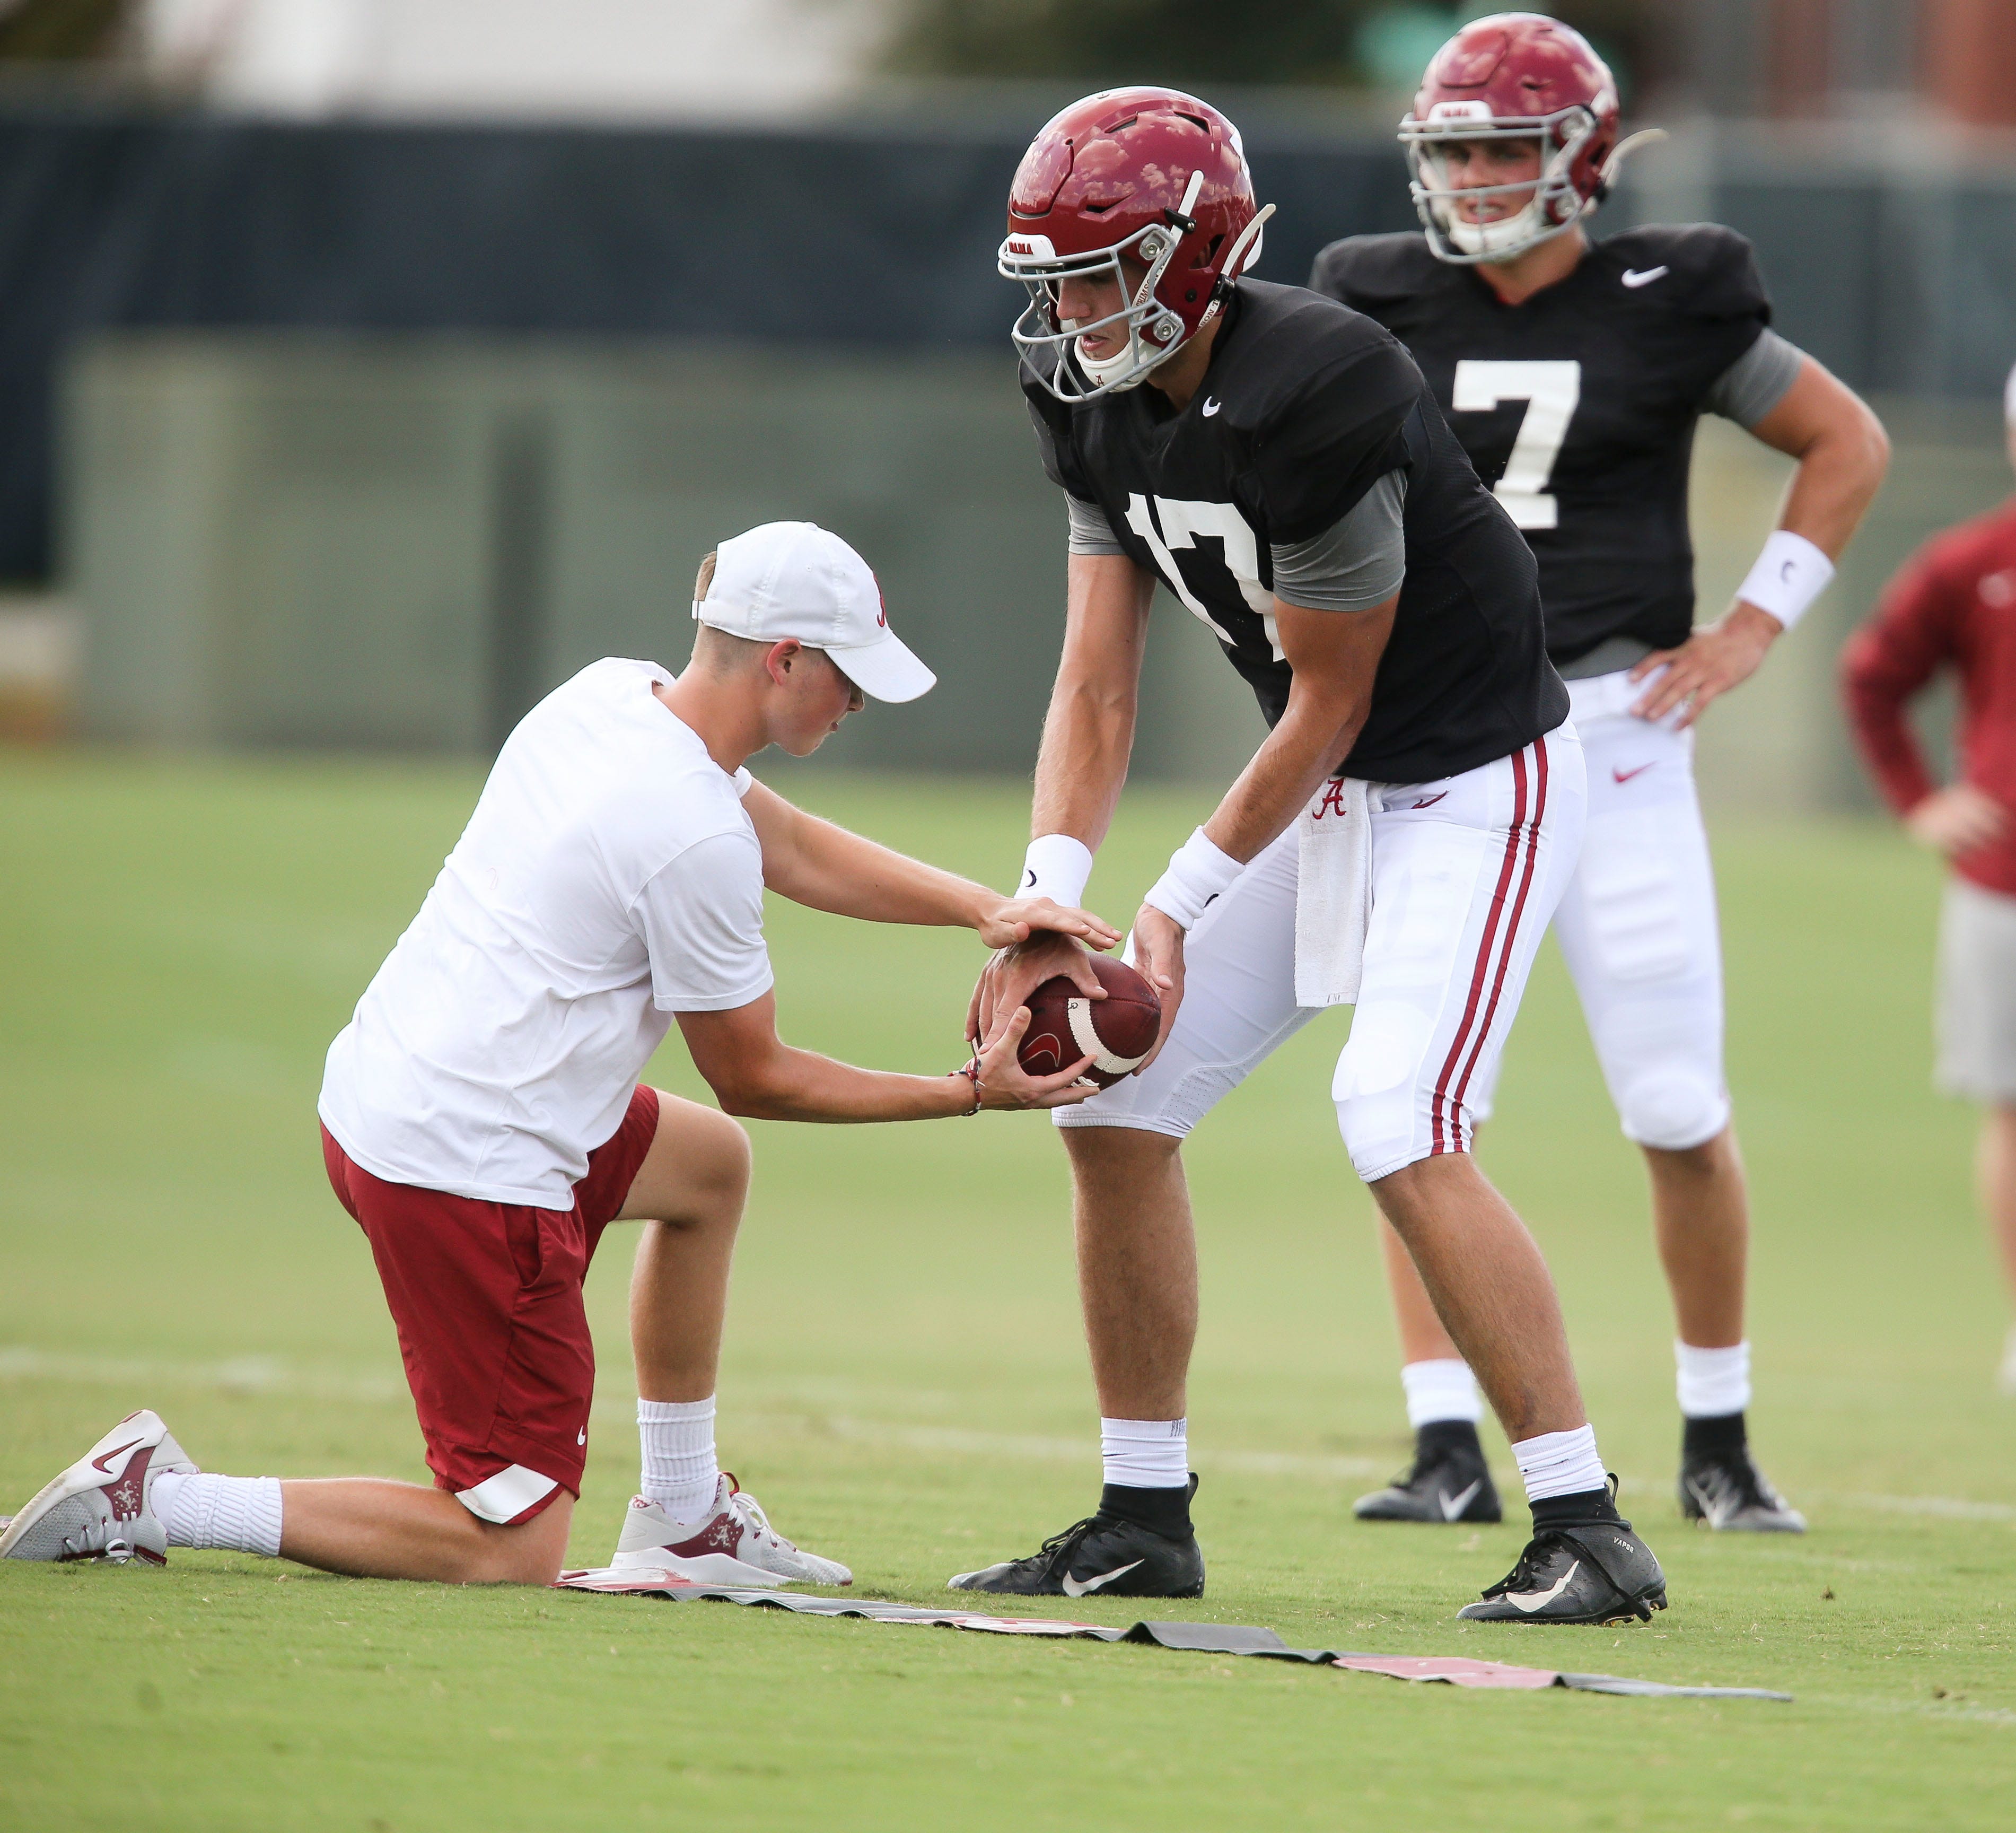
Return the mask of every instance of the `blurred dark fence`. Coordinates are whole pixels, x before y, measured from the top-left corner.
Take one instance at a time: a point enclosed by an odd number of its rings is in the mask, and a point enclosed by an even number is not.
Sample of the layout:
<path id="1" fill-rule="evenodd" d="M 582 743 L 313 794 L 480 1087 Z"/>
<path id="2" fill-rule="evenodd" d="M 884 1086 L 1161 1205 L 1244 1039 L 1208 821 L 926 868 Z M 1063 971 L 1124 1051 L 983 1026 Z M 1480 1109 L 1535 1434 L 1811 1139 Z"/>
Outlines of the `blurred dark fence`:
<path id="1" fill-rule="evenodd" d="M 964 121 L 894 118 L 797 133 L 339 123 L 304 125 L 196 114 L 146 116 L 16 106 L 0 116 L 0 386 L 9 436 L 0 445 L 0 578 L 39 579 L 51 571 L 52 382 L 67 348 L 105 330 L 279 328 L 693 337 L 926 348 L 1002 344 L 1014 301 L 992 269 L 1007 181 L 1035 121 L 995 110 Z M 1996 171 L 1940 175 L 1907 160 L 1785 157 L 1780 147 L 1729 135 L 1643 156 L 1606 225 L 1654 215 L 1726 220 L 1757 240 L 1785 330 L 1858 386 L 1949 396 L 1992 394 L 2016 354 L 2016 181 Z M 1412 225 L 1399 153 L 1384 135 L 1327 133 L 1261 115 L 1246 122 L 1261 192 L 1277 205 L 1260 272 L 1299 282 L 1317 247 L 1337 235 Z"/>
<path id="2" fill-rule="evenodd" d="M 52 402 L 55 373 L 68 345 L 106 330 L 270 328 L 671 337 L 934 348 L 1005 343 L 1016 300 L 992 266 L 1008 183 L 1034 122 L 951 132 L 865 128 L 801 134 L 373 124 L 298 125 L 200 116 L 131 119 L 81 114 L 0 115 L 0 397 L 8 403 L 9 437 L 0 446 L 0 578 L 38 578 L 50 571 Z M 1263 272 L 1299 282 L 1321 243 L 1337 234 L 1411 223 L 1399 160 L 1389 146 L 1270 143 L 1263 131 L 1252 142 L 1280 217 L 1269 226 Z"/>

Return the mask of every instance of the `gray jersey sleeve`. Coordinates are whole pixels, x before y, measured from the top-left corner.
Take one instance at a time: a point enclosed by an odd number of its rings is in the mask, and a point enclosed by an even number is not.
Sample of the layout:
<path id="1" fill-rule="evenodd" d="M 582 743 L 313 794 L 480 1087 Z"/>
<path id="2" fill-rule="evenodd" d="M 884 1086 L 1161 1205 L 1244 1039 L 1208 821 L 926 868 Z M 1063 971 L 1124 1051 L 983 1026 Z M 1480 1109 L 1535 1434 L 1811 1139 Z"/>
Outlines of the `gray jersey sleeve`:
<path id="1" fill-rule="evenodd" d="M 1780 403 L 1796 379 L 1805 358 L 1803 351 L 1766 327 L 1744 354 L 1712 383 L 1703 404 L 1706 409 L 1750 430 Z"/>
<path id="2" fill-rule="evenodd" d="M 1274 592 L 1278 597 L 1294 605 L 1317 610 L 1363 610 L 1382 603 L 1398 592 L 1405 577 L 1405 546 L 1402 519 L 1406 483 L 1405 474 L 1395 469 L 1382 476 L 1352 509 L 1327 531 L 1305 542 L 1271 547 Z"/>
<path id="3" fill-rule="evenodd" d="M 1074 555 L 1121 556 L 1125 551 L 1114 535 L 1103 511 L 1097 506 L 1066 493 L 1066 501 L 1069 520 L 1067 552 Z"/>

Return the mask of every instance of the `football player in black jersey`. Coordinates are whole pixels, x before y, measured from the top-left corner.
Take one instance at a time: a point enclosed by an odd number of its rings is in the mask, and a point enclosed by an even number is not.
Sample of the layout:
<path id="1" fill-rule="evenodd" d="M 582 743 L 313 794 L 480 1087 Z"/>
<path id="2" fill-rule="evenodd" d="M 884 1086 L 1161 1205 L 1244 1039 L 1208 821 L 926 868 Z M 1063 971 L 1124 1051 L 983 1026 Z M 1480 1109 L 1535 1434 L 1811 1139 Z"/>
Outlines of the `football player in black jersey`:
<path id="1" fill-rule="evenodd" d="M 1132 956 L 1163 990 L 1164 1030 L 1139 1071 L 1071 1111 L 1081 1287 L 1100 1405 L 1106 1483 L 1097 1511 L 1028 1555 L 956 1577 L 954 1587 L 1007 1594 L 1197 1596 L 1205 1576 L 1190 1514 L 1184 1386 L 1197 1317 L 1196 1261 L 1179 1143 L 1222 1095 L 1323 1007 L 1356 1007 L 1332 1088 L 1345 1142 L 1513 1438 L 1534 1514 L 1534 1535 L 1510 1575 L 1461 1614 L 1489 1619 L 1578 1622 L 1644 1620 L 1665 1601 L 1658 1562 L 1616 1512 L 1581 1401 L 1550 1276 L 1529 1234 L 1469 1157 L 1471 1090 L 1488 1079 L 1579 841 L 1586 785 L 1564 689 L 1546 659 L 1535 565 L 1510 517 L 1480 484 L 1405 349 L 1372 320 L 1308 291 L 1240 278 L 1258 253 L 1261 223 L 1237 131 L 1213 108 L 1174 92 L 1136 88 L 1097 95 L 1065 110 L 1036 138 L 1015 178 L 1000 265 L 1031 293 L 1015 337 L 1046 467 L 1067 495 L 1070 551 L 1064 646 L 1041 748 L 1024 894 L 1063 898 L 1085 884 L 1126 773 L 1150 597 L 1157 580 L 1208 626 L 1258 697 L 1272 731 L 1211 818 L 1177 852 L 1134 919 Z M 992 1038 L 1037 984 L 1060 971 L 1099 996 L 1083 951 L 1017 946 L 995 960 L 975 991 L 974 1034 Z"/>
<path id="2" fill-rule="evenodd" d="M 1550 656 L 1566 680 L 1588 762 L 1590 806 L 1585 850 L 1553 921 L 1625 1135 L 1644 1149 L 1658 1238 L 1677 1313 L 1682 1512 L 1715 1529 L 1801 1532 L 1804 1525 L 1751 1460 L 1744 1425 L 1751 1393 L 1744 1307 L 1748 1206 L 1723 1071 L 1723 997 L 1714 888 L 1691 773 L 1692 726 L 1712 700 L 1744 681 L 1823 586 L 1882 477 L 1888 446 L 1876 417 L 1846 387 L 1769 329 L 1770 308 L 1748 242 L 1716 225 L 1640 227 L 1593 243 L 1581 225 L 1616 166 L 1616 97 L 1610 74 L 1580 35 L 1540 15 L 1504 14 L 1467 26 L 1433 59 L 1401 136 L 1413 160 L 1424 233 L 1350 237 L 1323 251 L 1311 286 L 1386 325 L 1407 345 L 1477 470 L 1524 531 L 1538 559 Z M 1498 1505 L 1478 1438 L 1475 1385 L 1391 1230 L 1384 1233 L 1417 1452 L 1411 1470 L 1356 1506 L 1360 1517 L 1431 1521 L 1498 1519 Z M 1705 411 L 1723 415 L 1800 462 L 1778 528 L 1727 614 L 1696 631 L 1687 484 L 1696 418 Z M 1471 1090 L 1478 1118 L 1489 1111 L 1489 1082 Z"/>

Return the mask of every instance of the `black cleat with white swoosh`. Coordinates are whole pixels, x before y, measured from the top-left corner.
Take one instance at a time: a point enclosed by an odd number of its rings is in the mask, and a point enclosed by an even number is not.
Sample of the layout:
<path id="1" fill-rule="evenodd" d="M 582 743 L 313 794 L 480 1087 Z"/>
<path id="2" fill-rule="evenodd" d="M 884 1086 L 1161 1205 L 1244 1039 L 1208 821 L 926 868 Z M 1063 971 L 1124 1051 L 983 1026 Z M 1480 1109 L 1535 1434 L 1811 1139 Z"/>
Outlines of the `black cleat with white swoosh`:
<path id="1" fill-rule="evenodd" d="M 1204 1594 L 1206 1567 L 1193 1532 L 1171 1535 L 1103 1510 L 1048 1539 L 1035 1554 L 952 1577 L 948 1589 L 1022 1596 L 1198 1597 Z"/>
<path id="2" fill-rule="evenodd" d="M 1605 1625 L 1649 1621 L 1654 1611 L 1666 1608 L 1665 1578 L 1655 1557 L 1625 1521 L 1612 1519 L 1538 1529 L 1507 1576 L 1457 1612 L 1458 1617 L 1474 1621 Z"/>
<path id="3" fill-rule="evenodd" d="M 1352 1511 L 1358 1519 L 1445 1524 L 1485 1524 L 1502 1521 L 1502 1508 L 1474 1427 L 1466 1422 L 1439 1422 L 1419 1429 L 1414 1462 L 1385 1488 L 1357 1499 Z"/>

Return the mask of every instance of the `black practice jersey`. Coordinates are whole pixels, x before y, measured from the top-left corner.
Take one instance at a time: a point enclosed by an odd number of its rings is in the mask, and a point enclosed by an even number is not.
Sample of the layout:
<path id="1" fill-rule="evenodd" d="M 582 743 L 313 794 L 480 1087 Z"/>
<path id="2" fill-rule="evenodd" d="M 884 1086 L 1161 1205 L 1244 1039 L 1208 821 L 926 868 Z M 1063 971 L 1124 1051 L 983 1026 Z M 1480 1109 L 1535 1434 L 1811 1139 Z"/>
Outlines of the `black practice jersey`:
<path id="1" fill-rule="evenodd" d="M 1694 616 L 1693 555 L 1687 520 L 1687 476 L 1695 425 L 1709 388 L 1762 335 L 1771 310 L 1748 241 L 1719 225 L 1634 228 L 1595 243 L 1571 275 L 1513 308 L 1502 304 L 1479 275 L 1435 259 L 1420 232 L 1352 237 L 1330 245 L 1317 258 L 1311 286 L 1386 325 L 1410 350 L 1475 467 L 1525 533 L 1539 560 L 1550 656 L 1565 665 L 1611 637 L 1631 637 L 1660 649 L 1685 641 Z"/>
<path id="2" fill-rule="evenodd" d="M 1066 491 L 1101 510 L 1121 547 L 1209 625 L 1273 726 L 1286 709 L 1291 673 L 1273 632 L 1271 546 L 1305 542 L 1330 528 L 1388 470 L 1404 470 L 1406 573 L 1391 637 L 1375 677 L 1371 712 L 1343 767 L 1351 776 L 1399 783 L 1435 780 L 1508 755 L 1563 722 L 1567 693 L 1546 657 L 1535 561 L 1514 525 L 1474 474 L 1415 366 L 1395 338 L 1368 319 L 1303 289 L 1248 280 L 1239 283 L 1197 394 L 1180 412 L 1149 384 L 1075 405 L 1057 402 L 1031 373 L 1023 376 L 1049 475 Z"/>

